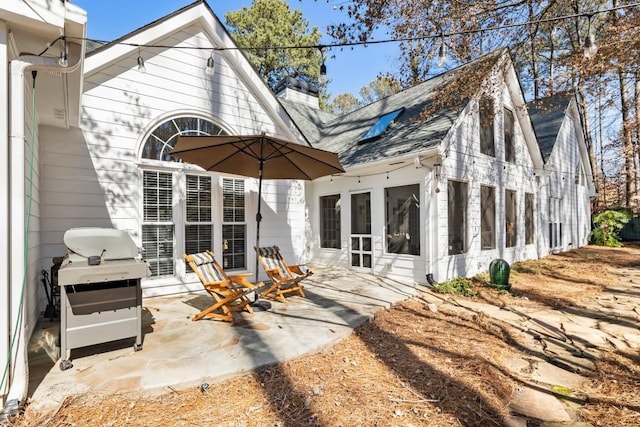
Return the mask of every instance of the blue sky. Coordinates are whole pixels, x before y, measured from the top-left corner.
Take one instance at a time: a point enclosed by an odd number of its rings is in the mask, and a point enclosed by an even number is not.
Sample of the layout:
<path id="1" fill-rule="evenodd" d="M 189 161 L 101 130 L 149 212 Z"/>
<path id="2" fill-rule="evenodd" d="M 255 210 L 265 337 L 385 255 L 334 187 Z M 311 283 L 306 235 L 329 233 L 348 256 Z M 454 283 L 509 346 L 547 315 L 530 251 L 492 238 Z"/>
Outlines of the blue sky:
<path id="1" fill-rule="evenodd" d="M 192 0 L 74 0 L 73 2 L 88 12 L 87 38 L 102 40 L 113 40 L 191 3 Z M 329 51 L 326 63 L 330 80 L 329 93 L 333 96 L 347 92 L 358 96 L 358 90 L 374 79 L 377 75 L 391 70 L 393 66 L 394 51 L 397 47 L 392 43 L 373 44 L 368 47 L 361 46 Z M 345 18 L 342 11 L 334 10 L 333 6 L 345 2 L 341 0 L 289 0 L 290 8 L 302 10 L 304 17 L 309 21 L 311 26 L 317 26 L 324 35 L 327 25 L 339 22 Z M 225 14 L 229 11 L 234 11 L 251 5 L 252 0 L 208 0 L 208 4 L 223 22 Z M 322 43 L 333 43 L 332 39 L 324 36 Z"/>

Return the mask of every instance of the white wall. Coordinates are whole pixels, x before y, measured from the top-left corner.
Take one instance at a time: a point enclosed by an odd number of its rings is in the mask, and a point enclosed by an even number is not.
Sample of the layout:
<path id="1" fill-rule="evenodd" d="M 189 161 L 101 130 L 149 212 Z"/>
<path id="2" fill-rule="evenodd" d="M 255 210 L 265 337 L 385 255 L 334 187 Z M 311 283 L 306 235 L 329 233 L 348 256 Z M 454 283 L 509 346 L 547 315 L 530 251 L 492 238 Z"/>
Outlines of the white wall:
<path id="1" fill-rule="evenodd" d="M 47 129 L 43 151 L 45 192 L 43 228 L 47 256 L 54 256 L 65 251 L 61 237 L 68 228 L 82 226 L 100 226 L 113 227 L 129 231 L 139 245 L 142 196 L 140 158 L 139 154 L 144 135 L 170 117 L 178 115 L 195 115 L 209 119 L 232 134 L 253 134 L 265 131 L 270 134 L 283 135 L 282 130 L 277 128 L 272 117 L 237 76 L 234 67 L 224 59 L 224 55 L 216 53 L 216 68 L 213 76 L 206 76 L 204 69 L 210 50 L 164 49 L 143 49 L 142 55 L 145 59 L 146 73 L 136 71 L 137 51 L 126 57 L 100 68 L 85 77 L 81 129 L 62 131 Z M 304 257 L 304 251 L 300 250 L 305 228 L 304 190 L 297 182 L 264 181 L 263 194 L 261 244 L 279 244 L 286 254 Z M 154 44 L 177 46 L 211 46 L 209 39 L 196 25 L 174 32 Z M 249 272 L 254 270 L 255 215 L 257 184 L 248 179 L 247 186 L 252 195 L 247 207 L 247 264 Z M 145 280 L 145 295 L 164 294 L 199 288 L 176 279 Z M 176 262 L 182 262 L 181 254 L 175 254 Z M 215 238 L 220 239 L 220 233 L 215 233 Z"/>
<path id="2" fill-rule="evenodd" d="M 505 161 L 503 122 L 503 107 L 507 107 L 515 113 L 516 108 L 503 81 L 499 80 L 493 90 L 495 112 L 494 119 L 495 158 L 480 153 L 478 102 L 474 100 L 465 109 L 457 126 L 447 140 L 443 141 L 442 179 L 439 187 L 441 191 L 437 193 L 438 201 L 438 215 L 440 219 L 437 252 L 435 256 L 434 277 L 437 281 L 444 281 L 459 276 L 469 277 L 486 270 L 493 259 L 502 258 L 510 263 L 521 260 L 536 257 L 535 245 L 525 245 L 525 193 L 537 194 L 538 189 L 535 183 L 533 163 L 524 139 L 522 127 L 516 118 L 514 126 L 514 137 L 516 161 L 512 163 Z M 454 255 L 448 255 L 448 196 L 447 180 L 453 180 L 467 183 L 468 194 L 467 219 L 467 248 L 465 253 Z M 481 223 L 481 211 L 480 190 L 482 185 L 494 187 L 496 220 L 495 225 L 496 249 L 482 250 L 480 237 Z M 516 191 L 516 232 L 517 238 L 515 247 L 505 247 L 505 190 Z"/>
<path id="3" fill-rule="evenodd" d="M 428 210 L 431 187 L 429 169 L 425 168 L 416 169 L 412 159 L 405 159 L 406 167 L 386 173 L 384 165 L 376 173 L 368 173 L 361 176 L 338 176 L 315 181 L 311 184 L 308 201 L 312 230 L 312 240 L 313 262 L 326 265 L 350 268 L 351 202 L 351 193 L 371 192 L 371 224 L 373 256 L 371 273 L 387 277 L 418 282 L 426 282 L 426 261 L 429 251 L 429 243 L 427 230 L 429 226 Z M 420 255 L 388 253 L 386 247 L 385 188 L 414 184 L 420 184 L 420 224 L 421 230 Z M 320 215 L 319 198 L 323 196 L 340 194 L 341 206 L 341 249 L 320 248 Z M 385 168 L 388 170 L 397 169 L 398 165 Z"/>

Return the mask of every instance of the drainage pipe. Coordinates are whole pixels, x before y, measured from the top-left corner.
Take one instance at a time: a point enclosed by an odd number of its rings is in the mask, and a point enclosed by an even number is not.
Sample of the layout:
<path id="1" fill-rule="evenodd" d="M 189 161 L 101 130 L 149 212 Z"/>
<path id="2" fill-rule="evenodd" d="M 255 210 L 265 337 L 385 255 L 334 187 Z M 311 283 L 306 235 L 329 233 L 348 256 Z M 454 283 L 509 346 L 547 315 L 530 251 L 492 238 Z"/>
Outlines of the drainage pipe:
<path id="1" fill-rule="evenodd" d="M 10 252 L 9 271 L 10 310 L 9 319 L 10 352 L 7 356 L 7 369 L 8 393 L 0 415 L 0 420 L 14 418 L 24 404 L 28 390 L 28 361 L 27 356 L 28 324 L 26 320 L 26 301 L 24 297 L 27 282 L 26 277 L 28 264 L 24 258 L 27 249 L 25 240 L 28 230 L 23 233 L 26 225 L 25 184 L 25 73 L 31 71 L 49 71 L 67 74 L 77 70 L 81 64 L 81 56 L 78 51 L 68 67 L 60 66 L 56 58 L 33 55 L 21 55 L 10 62 L 9 87 L 10 108 L 9 109 L 10 143 L 9 158 L 11 171 L 9 177 L 10 221 L 8 231 Z M 30 130 L 34 133 L 38 131 L 35 128 Z"/>

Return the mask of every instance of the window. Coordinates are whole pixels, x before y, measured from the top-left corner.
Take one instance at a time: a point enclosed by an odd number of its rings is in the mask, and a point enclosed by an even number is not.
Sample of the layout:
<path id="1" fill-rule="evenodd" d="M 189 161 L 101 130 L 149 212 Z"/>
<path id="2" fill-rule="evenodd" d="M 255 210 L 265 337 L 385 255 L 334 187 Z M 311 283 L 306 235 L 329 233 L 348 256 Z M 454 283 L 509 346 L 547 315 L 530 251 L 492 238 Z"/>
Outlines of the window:
<path id="1" fill-rule="evenodd" d="M 212 221 L 212 205 L 211 178 L 207 176 L 186 175 L 186 197 L 185 208 L 186 212 L 185 233 L 185 253 L 192 254 L 212 249 L 213 226 Z"/>
<path id="2" fill-rule="evenodd" d="M 223 250 L 223 268 L 229 270 L 246 268 L 246 234 L 244 180 L 240 179 L 229 179 L 225 178 L 223 181 L 223 219 L 222 228 Z"/>
<path id="3" fill-rule="evenodd" d="M 448 181 L 448 235 L 449 255 L 460 254 L 466 252 L 466 228 L 467 206 L 467 184 L 462 182 L 452 181 Z"/>
<path id="4" fill-rule="evenodd" d="M 515 164 L 516 160 L 515 152 L 514 123 L 515 121 L 513 112 L 507 108 L 503 108 L 504 132 L 504 141 L 505 157 L 505 161 Z"/>
<path id="5" fill-rule="evenodd" d="M 534 244 L 534 196 L 530 193 L 526 193 L 525 196 L 525 244 Z"/>
<path id="6" fill-rule="evenodd" d="M 494 108 L 493 99 L 487 96 L 483 96 L 479 102 L 479 113 L 480 135 L 480 149 L 481 153 L 494 157 L 495 157 L 494 130 Z"/>
<path id="7" fill-rule="evenodd" d="M 516 192 L 511 190 L 505 190 L 505 247 L 514 247 L 517 243 L 517 207 Z"/>
<path id="8" fill-rule="evenodd" d="M 182 116 L 170 119 L 157 126 L 147 137 L 142 148 L 141 155 L 144 164 L 162 164 L 164 172 L 148 169 L 143 170 L 143 191 L 142 244 L 145 250 L 144 256 L 150 265 L 153 277 L 176 274 L 175 265 L 182 260 L 182 253 L 195 253 L 214 248 L 214 222 L 219 221 L 220 213 L 214 215 L 213 204 L 216 186 L 210 174 L 203 173 L 197 175 L 188 173 L 175 167 L 180 162 L 168 155 L 180 135 L 216 135 L 225 134 L 223 129 L 211 122 L 202 118 L 190 116 Z M 185 272 L 190 272 L 189 266 Z"/>
<path id="9" fill-rule="evenodd" d="M 387 252 L 392 253 L 418 255 L 420 254 L 420 226 L 419 222 L 420 210 L 420 189 L 418 184 L 405 186 L 386 188 L 385 193 L 386 215 L 387 247 Z"/>
<path id="10" fill-rule="evenodd" d="M 172 275 L 174 271 L 173 228 L 173 198 L 172 177 L 171 173 L 152 171 L 143 171 L 143 195 L 144 203 L 143 210 L 142 241 L 145 260 L 149 263 L 152 276 Z"/>
<path id="11" fill-rule="evenodd" d="M 562 199 L 554 197 L 549 197 L 549 238 L 550 248 L 554 249 L 562 246 L 563 242 L 561 212 Z"/>
<path id="12" fill-rule="evenodd" d="M 495 191 L 493 187 L 485 186 L 481 186 L 481 250 L 495 249 L 496 245 L 495 244 Z"/>
<path id="13" fill-rule="evenodd" d="M 320 197 L 320 246 L 323 248 L 330 248 L 341 249 L 340 207 L 340 195 L 330 195 L 326 196 Z"/>
<path id="14" fill-rule="evenodd" d="M 186 117 L 178 117 L 167 121 L 158 126 L 147 138 L 142 151 L 142 158 L 170 162 L 180 162 L 181 160 L 173 158 L 169 154 L 170 150 L 174 148 L 178 135 L 215 135 L 226 134 L 223 129 L 209 121 L 201 118 L 188 116 Z"/>

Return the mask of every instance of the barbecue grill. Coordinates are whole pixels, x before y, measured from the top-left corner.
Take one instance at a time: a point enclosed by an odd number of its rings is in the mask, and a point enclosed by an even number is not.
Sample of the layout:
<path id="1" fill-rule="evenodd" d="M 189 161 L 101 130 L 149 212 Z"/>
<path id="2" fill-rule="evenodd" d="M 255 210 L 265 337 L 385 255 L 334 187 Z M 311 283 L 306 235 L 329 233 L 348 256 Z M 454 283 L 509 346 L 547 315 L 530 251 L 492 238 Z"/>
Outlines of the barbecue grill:
<path id="1" fill-rule="evenodd" d="M 73 366 L 70 360 L 71 349 L 128 338 L 135 337 L 134 351 L 142 350 L 142 302 L 141 279 L 150 275 L 149 265 L 139 256 L 139 251 L 129 234 L 120 230 L 108 228 L 74 228 L 65 232 L 64 239 L 68 252 L 58 271 L 58 283 L 60 287 L 61 351 L 60 369 L 64 371 Z"/>

